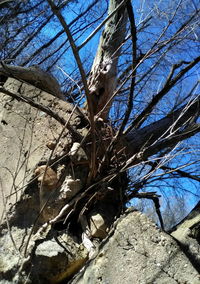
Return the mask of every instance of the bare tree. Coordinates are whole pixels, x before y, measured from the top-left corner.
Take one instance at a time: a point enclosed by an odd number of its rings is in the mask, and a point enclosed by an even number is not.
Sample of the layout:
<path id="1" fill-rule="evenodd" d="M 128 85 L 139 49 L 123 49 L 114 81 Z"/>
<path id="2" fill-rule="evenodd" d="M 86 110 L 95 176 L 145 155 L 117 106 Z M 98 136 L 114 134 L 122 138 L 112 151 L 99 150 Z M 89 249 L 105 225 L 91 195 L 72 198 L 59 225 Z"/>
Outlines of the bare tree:
<path id="1" fill-rule="evenodd" d="M 25 244 L 25 257 L 34 231 L 38 229 L 39 224 L 49 223 L 53 226 L 69 227 L 73 231 L 75 223 L 79 228 L 77 235 L 82 234 L 83 243 L 92 249 L 91 239 L 96 238 L 105 238 L 107 231 L 116 219 L 135 198 L 144 198 L 152 200 L 162 228 L 164 228 L 159 200 L 160 195 L 169 202 L 171 196 L 177 200 L 181 200 L 181 196 L 190 194 L 199 198 L 199 193 L 194 191 L 200 180 L 199 171 L 199 145 L 198 140 L 200 128 L 199 121 L 199 48 L 199 2 L 186 0 L 153 2 L 148 4 L 144 1 L 134 3 L 128 0 L 111 0 L 102 4 L 101 1 L 56 1 L 49 0 L 38 3 L 31 1 L 17 4 L 13 1 L 3 4 L 1 21 L 3 30 L 0 73 L 2 83 L 1 92 L 45 113 L 60 125 L 60 133 L 48 147 L 53 152 L 40 163 L 35 172 L 40 186 L 40 191 L 38 215 Z M 9 76 L 23 83 L 26 82 L 52 94 L 64 101 L 69 99 L 74 105 L 66 105 L 66 112 L 71 113 L 67 118 L 53 107 L 29 97 L 23 93 L 19 94 L 5 87 L 5 81 Z M 94 212 L 101 215 L 103 227 L 93 233 L 92 227 Z M 74 190 L 73 194 L 67 199 L 63 197 L 63 187 L 67 185 L 67 189 Z M 41 70 L 52 72 L 58 78 L 60 85 L 53 76 Z M 195 184 L 192 190 L 188 189 L 189 180 Z M 54 196 L 52 188 L 62 192 Z M 29 18 L 24 19 L 24 14 L 30 14 Z M 37 63 L 41 68 L 30 66 Z M 92 54 L 97 47 L 96 56 Z M 16 64 L 22 66 L 13 66 L 14 60 Z M 101 38 L 97 45 L 97 37 Z M 56 211 L 51 215 L 48 211 Z M 65 170 L 60 170 L 61 164 Z M 63 150 L 58 152 L 59 146 Z"/>

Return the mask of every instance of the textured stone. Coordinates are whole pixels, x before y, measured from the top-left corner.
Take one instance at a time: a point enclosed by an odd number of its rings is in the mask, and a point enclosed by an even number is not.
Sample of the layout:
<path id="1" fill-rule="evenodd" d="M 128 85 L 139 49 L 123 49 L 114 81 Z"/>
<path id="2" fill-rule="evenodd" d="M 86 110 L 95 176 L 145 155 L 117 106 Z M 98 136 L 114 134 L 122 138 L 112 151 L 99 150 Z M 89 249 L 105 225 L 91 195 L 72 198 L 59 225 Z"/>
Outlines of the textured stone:
<path id="1" fill-rule="evenodd" d="M 7 221 L 2 222 L 0 229 L 0 283 L 56 283 L 65 278 L 71 277 L 75 273 L 83 266 L 88 257 L 88 252 L 78 240 L 69 236 L 66 230 L 57 232 L 51 225 L 43 226 L 42 214 L 45 213 L 47 219 L 54 217 L 58 214 L 60 209 L 66 204 L 66 200 L 60 198 L 60 191 L 55 191 L 56 198 L 48 199 L 48 204 L 41 213 L 41 200 L 40 183 L 44 180 L 44 186 L 48 190 L 54 192 L 54 188 L 60 178 L 64 179 L 71 174 L 71 170 L 63 168 L 63 164 L 59 164 L 60 171 L 57 178 L 57 169 L 55 164 L 52 169 L 48 167 L 48 173 L 44 179 L 40 175 L 38 183 L 34 172 L 39 163 L 40 169 L 44 169 L 44 165 L 51 161 L 50 159 L 56 160 L 60 155 L 60 151 L 65 151 L 64 147 L 56 147 L 53 152 L 46 146 L 47 142 L 52 140 L 64 145 L 68 144 L 68 139 L 62 125 L 53 118 L 39 109 L 32 107 L 24 102 L 14 99 L 10 96 L 0 93 L 0 143 L 1 147 L 0 156 L 1 163 L 0 178 L 0 190 L 2 195 L 0 199 L 0 210 L 6 212 Z M 19 95 L 23 95 L 42 105 L 56 113 L 67 121 L 69 117 L 73 120 L 76 115 L 76 111 L 71 116 L 72 106 L 66 102 L 60 100 L 47 93 L 27 84 L 9 78 L 4 85 L 4 88 Z M 78 175 L 84 175 L 84 171 L 79 168 Z M 58 142 L 58 138 L 62 132 L 63 135 Z M 76 181 L 80 181 L 76 177 L 76 173 L 74 173 Z"/>
<path id="2" fill-rule="evenodd" d="M 124 283 L 129 284 L 145 284 L 149 283 L 162 284 L 164 283 L 169 284 L 181 283 L 195 284 L 200 283 L 199 275 L 171 236 L 161 231 L 145 216 L 138 212 L 128 213 L 126 217 L 117 222 L 116 228 L 112 235 L 101 245 L 100 250 L 96 258 L 90 262 L 84 272 L 76 276 L 71 283 L 75 284 L 95 284 L 99 283 L 118 284 Z"/>
<path id="3" fill-rule="evenodd" d="M 95 238 L 97 238 L 104 239 L 107 235 L 107 227 L 105 223 L 105 221 L 102 215 L 98 213 L 91 215 L 90 218 L 90 226 L 91 236 Z"/>
<path id="4" fill-rule="evenodd" d="M 0 93 L 0 143 L 1 147 L 0 156 L 1 165 L 0 176 L 0 222 L 3 212 L 7 211 L 11 204 L 13 204 L 18 201 L 26 185 L 29 181 L 36 165 L 42 160 L 46 160 L 47 161 L 50 156 L 51 152 L 46 146 L 47 142 L 51 140 L 55 141 L 63 129 L 63 126 L 54 119 L 37 109 L 24 102 L 16 100 L 10 96 Z M 35 87 L 12 78 L 8 78 L 4 85 L 5 89 L 11 92 L 16 92 L 20 95 L 28 97 L 54 111 L 67 120 L 73 107 L 66 102 L 60 100 L 47 93 L 42 91 Z M 66 144 L 66 138 L 64 140 Z"/>

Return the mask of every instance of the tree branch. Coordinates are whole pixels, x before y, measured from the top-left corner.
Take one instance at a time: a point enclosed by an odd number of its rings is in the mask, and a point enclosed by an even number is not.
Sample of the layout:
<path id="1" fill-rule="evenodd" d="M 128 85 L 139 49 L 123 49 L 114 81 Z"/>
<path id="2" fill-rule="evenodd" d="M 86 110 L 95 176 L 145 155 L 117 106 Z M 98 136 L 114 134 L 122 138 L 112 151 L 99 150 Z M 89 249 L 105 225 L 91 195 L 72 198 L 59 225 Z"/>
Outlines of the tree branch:
<path id="1" fill-rule="evenodd" d="M 182 62 L 173 66 L 168 77 L 164 86 L 160 92 L 156 94 L 146 108 L 142 111 L 140 115 L 138 115 L 131 125 L 131 128 L 139 128 L 146 119 L 148 116 L 152 111 L 155 106 L 175 85 L 187 72 L 200 62 L 200 56 L 199 56 L 192 61 L 190 63 Z M 172 77 L 174 73 L 175 70 L 183 64 L 189 64 L 184 68 L 173 78 Z"/>
<path id="2" fill-rule="evenodd" d="M 181 142 L 181 133 L 178 133 L 179 128 L 189 123 L 194 120 L 199 116 L 200 112 L 200 99 L 198 98 L 194 100 L 189 104 L 184 105 L 183 107 L 173 112 L 164 118 L 153 123 L 149 125 L 137 130 L 133 130 L 125 136 L 128 142 L 129 146 L 129 151 L 132 153 L 137 153 L 143 146 L 147 147 L 160 140 L 162 144 L 165 137 L 169 136 L 169 140 L 174 134 L 174 136 L 178 142 L 179 138 Z M 195 131 L 195 128 L 188 133 L 189 136 L 192 136 L 192 132 L 196 133 L 198 126 Z M 182 130 L 186 130 L 185 128 Z"/>
<path id="3" fill-rule="evenodd" d="M 180 177 L 187 178 L 197 181 L 199 181 L 200 183 L 200 177 L 196 176 L 198 175 L 193 175 L 189 173 L 187 173 L 187 172 L 180 169 L 181 168 L 188 166 L 188 164 L 182 166 L 177 168 L 173 168 L 168 166 L 163 165 L 159 165 L 159 169 L 162 169 L 165 173 L 163 174 L 174 174 L 174 173 L 179 175 Z M 157 166 L 158 164 L 156 162 L 152 162 L 150 161 L 147 163 L 153 167 L 153 168 Z M 193 162 L 192 164 L 194 164 Z"/>
<path id="4" fill-rule="evenodd" d="M 89 95 L 89 91 L 87 83 L 87 81 L 84 69 L 79 55 L 78 48 L 77 48 L 75 43 L 68 26 L 65 20 L 61 14 L 58 8 L 54 3 L 52 0 L 47 0 L 52 10 L 52 11 L 56 16 L 64 29 L 65 32 L 69 40 L 72 50 L 78 66 L 81 76 L 84 87 L 86 97 L 89 110 L 90 117 L 90 121 L 94 120 L 93 119 L 93 111 L 90 98 Z"/>
<path id="5" fill-rule="evenodd" d="M 121 2 L 112 12 L 112 13 L 109 14 L 102 22 L 88 37 L 78 48 L 77 46 L 78 50 L 79 50 L 83 48 L 94 36 L 105 24 L 120 8 L 124 6 L 127 1 L 128 1 L 130 0 L 125 0 Z"/>
<path id="6" fill-rule="evenodd" d="M 90 124 L 91 128 L 92 140 L 92 147 L 91 152 L 92 150 L 90 169 L 89 180 L 95 175 L 96 163 L 95 152 L 96 154 L 95 133 L 94 116 L 94 112 L 92 103 L 91 98 L 89 94 L 89 91 L 87 83 L 86 75 L 79 55 L 78 48 L 77 48 L 75 43 L 68 26 L 65 20 L 61 14 L 59 10 L 52 0 L 47 0 L 53 12 L 56 16 L 60 22 L 63 27 L 68 38 L 75 58 L 80 72 L 83 84 L 86 97 L 89 115 Z"/>
<path id="7" fill-rule="evenodd" d="M 134 90 L 136 78 L 137 57 L 137 29 L 136 29 L 134 13 L 132 8 L 131 1 L 129 0 L 126 5 L 127 10 L 131 28 L 132 46 L 132 77 L 131 82 L 129 95 L 128 99 L 128 103 L 127 110 L 126 110 L 124 118 L 116 135 L 117 138 L 120 134 L 121 134 L 125 127 L 127 123 L 131 113 L 133 106 L 133 102 Z"/>
<path id="8" fill-rule="evenodd" d="M 57 33 L 47 42 L 46 42 L 37 49 L 31 54 L 29 56 L 24 62 L 23 60 L 22 66 L 26 65 L 26 64 L 30 63 L 31 60 L 39 54 L 45 49 L 47 48 L 53 43 L 65 32 L 63 28 L 62 30 L 61 30 Z M 83 16 L 96 4 L 98 0 L 95 0 L 81 13 L 76 17 L 69 23 L 68 27 L 71 27 L 77 20 Z M 50 19 L 49 17 L 47 20 L 47 23 L 49 23 Z M 62 45 L 61 45 L 57 48 L 61 49 L 62 47 Z M 43 59 L 42 62 L 40 60 L 40 64 L 46 59 Z M 12 55 L 14 59 L 16 56 L 16 55 Z M 63 8 L 63 5 L 60 7 L 58 8 Z M 49 54 L 48 57 L 50 57 Z M 55 50 L 54 51 L 55 53 Z"/>
<path id="9" fill-rule="evenodd" d="M 157 195 L 156 192 L 135 192 L 133 191 L 129 196 L 128 194 L 128 199 L 129 201 L 133 198 L 145 199 L 149 199 L 153 201 L 155 206 L 156 212 L 157 213 L 161 228 L 162 228 L 163 231 L 164 229 L 164 224 L 162 216 L 160 209 L 160 204 L 159 199 L 160 195 Z"/>

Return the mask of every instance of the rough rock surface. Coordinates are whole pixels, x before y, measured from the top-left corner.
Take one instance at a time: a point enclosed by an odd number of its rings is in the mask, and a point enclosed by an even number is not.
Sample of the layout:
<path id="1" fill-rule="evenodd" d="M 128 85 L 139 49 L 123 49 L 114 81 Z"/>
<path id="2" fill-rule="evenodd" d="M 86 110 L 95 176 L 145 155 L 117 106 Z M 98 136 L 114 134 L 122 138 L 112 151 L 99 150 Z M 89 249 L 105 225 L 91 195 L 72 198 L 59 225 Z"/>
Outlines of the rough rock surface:
<path id="1" fill-rule="evenodd" d="M 199 275 L 187 258 L 181 250 L 175 240 L 173 240 L 171 236 L 161 231 L 144 215 L 138 212 L 133 212 L 128 214 L 125 218 L 121 218 L 116 224 L 116 228 L 113 233 L 101 246 L 97 257 L 90 262 L 83 272 L 76 276 L 70 283 L 73 284 L 95 284 L 99 283 L 110 284 L 119 284 L 123 283 L 130 284 L 145 284 L 149 283 L 164 284 L 164 283 L 169 284 L 182 283 L 195 284 L 200 283 Z"/>
<path id="2" fill-rule="evenodd" d="M 173 228 L 172 229 L 171 235 L 177 240 L 178 240 L 182 248 L 186 254 L 192 261 L 193 265 L 200 271 L 200 202 L 198 202 L 198 203 L 193 209 L 188 216 L 187 216 L 178 224 Z"/>
<path id="3" fill-rule="evenodd" d="M 43 231 L 32 236 L 30 240 L 27 249 L 26 247 L 31 230 L 30 228 L 21 228 L 18 226 L 12 226 L 9 231 L 5 228 L 1 231 L 0 238 L 0 283 L 16 283 L 20 284 L 27 283 L 59 283 L 60 281 L 69 277 L 78 271 L 83 266 L 87 259 L 88 253 L 84 246 L 77 242 L 65 232 L 59 234 L 55 231 L 51 230 L 50 227 Z"/>
<path id="4" fill-rule="evenodd" d="M 80 269 L 88 258 L 88 250 L 81 244 L 79 240 L 69 236 L 67 230 L 62 230 L 62 232 L 55 230 L 49 225 L 43 228 L 43 221 L 41 209 L 41 190 L 39 182 L 44 181 L 44 187 L 48 185 L 44 179 L 40 180 L 34 173 L 37 166 L 44 163 L 45 164 L 51 159 L 55 160 L 67 152 L 64 145 L 69 145 L 69 140 L 68 133 L 61 124 L 44 112 L 10 96 L 0 93 L 0 143 L 1 147 L 0 156 L 1 165 L 0 172 L 0 217 L 4 220 L 0 227 L 0 283 L 56 283 L 63 279 L 72 275 Z M 8 78 L 4 85 L 5 90 L 25 96 L 55 112 L 66 121 L 70 118 L 73 120 L 77 114 L 72 112 L 73 106 L 50 95 L 29 84 L 23 83 L 12 78 Z M 67 181 L 70 174 L 66 165 L 63 172 L 63 165 L 61 161 L 54 169 L 57 172 L 51 171 L 57 179 L 56 172 L 59 176 L 63 175 L 64 180 L 67 175 Z M 61 132 L 63 135 L 53 151 L 46 146 L 49 140 L 57 141 Z M 50 183 L 51 190 L 55 185 L 51 178 Z M 54 199 L 54 208 L 56 203 Z M 80 176 L 84 171 L 82 170 Z"/>
<path id="5" fill-rule="evenodd" d="M 34 167 L 43 159 L 47 160 L 51 153 L 51 152 L 46 146 L 46 144 L 50 139 L 55 141 L 59 134 L 62 130 L 62 126 L 43 112 L 32 107 L 24 102 L 18 101 L 7 95 L 0 93 L 0 143 L 1 147 L 0 156 L 1 165 L 0 176 L 0 223 L 3 211 L 9 208 L 9 203 L 14 203 L 18 201 L 25 187 L 33 174 Z M 4 88 L 9 91 L 24 95 L 50 108 L 66 119 L 70 114 L 72 106 L 33 86 L 8 77 L 8 80 L 4 83 Z M 65 114 L 62 109 L 62 105 L 64 104 Z"/>
<path id="6" fill-rule="evenodd" d="M 23 82 L 27 82 L 38 88 L 47 92 L 59 98 L 65 100 L 64 96 L 61 91 L 60 88 L 59 84 L 55 77 L 48 73 L 44 71 L 37 65 L 26 67 L 17 66 L 6 64 L 1 62 L 0 71 L 0 75 L 6 76 L 8 77 L 12 77 L 19 80 Z"/>

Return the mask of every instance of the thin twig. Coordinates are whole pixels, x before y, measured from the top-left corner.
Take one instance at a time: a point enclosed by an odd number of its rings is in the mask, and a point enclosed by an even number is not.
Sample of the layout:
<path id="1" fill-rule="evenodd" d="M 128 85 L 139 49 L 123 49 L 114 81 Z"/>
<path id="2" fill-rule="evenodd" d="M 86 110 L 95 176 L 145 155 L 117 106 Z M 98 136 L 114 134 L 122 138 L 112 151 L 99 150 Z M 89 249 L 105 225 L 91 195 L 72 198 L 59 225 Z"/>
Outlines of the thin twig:
<path id="1" fill-rule="evenodd" d="M 41 104 L 36 102 L 28 97 L 25 96 L 13 91 L 11 92 L 7 90 L 3 87 L 0 87 L 0 92 L 1 92 L 14 98 L 18 100 L 18 101 L 22 101 L 28 104 L 33 107 L 42 111 L 50 116 L 60 123 L 61 125 L 65 125 L 66 124 L 66 120 L 62 117 L 61 117 L 56 113 L 49 108 Z M 71 133 L 75 139 L 79 142 L 81 142 L 83 137 L 82 136 L 82 135 L 77 132 L 69 123 L 67 126 L 67 128 Z"/>
<path id="2" fill-rule="evenodd" d="M 154 107 L 175 85 L 187 72 L 200 62 L 200 56 L 199 56 L 189 63 L 182 62 L 178 64 L 173 65 L 172 69 L 171 70 L 165 83 L 165 84 L 160 92 L 156 94 L 146 108 L 141 112 L 131 125 L 131 128 L 139 128 L 145 120 L 149 114 L 150 114 Z M 180 71 L 174 78 L 172 78 L 175 70 L 183 64 L 187 64 L 187 66 Z"/>
<path id="3" fill-rule="evenodd" d="M 95 171 L 96 165 L 96 156 L 95 158 L 96 152 L 95 135 L 94 114 L 92 102 L 89 92 L 86 76 L 81 60 L 79 54 L 78 49 L 72 36 L 68 26 L 64 18 L 58 8 L 54 3 L 52 0 L 47 0 L 53 12 L 56 16 L 60 22 L 63 27 L 68 38 L 75 58 L 79 69 L 83 84 L 88 106 L 90 124 L 91 126 L 92 146 L 91 155 L 90 174 L 90 179 L 93 178 Z"/>
<path id="4" fill-rule="evenodd" d="M 131 28 L 132 44 L 132 71 L 133 69 L 132 76 L 130 90 L 128 99 L 128 103 L 127 110 L 126 110 L 124 118 L 116 135 L 116 139 L 122 133 L 127 123 L 131 113 L 133 106 L 133 100 L 134 90 L 136 78 L 136 74 L 137 58 L 137 33 L 135 21 L 134 13 L 132 8 L 131 1 L 129 0 L 126 5 L 127 10 Z"/>

